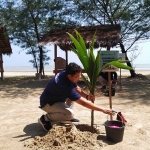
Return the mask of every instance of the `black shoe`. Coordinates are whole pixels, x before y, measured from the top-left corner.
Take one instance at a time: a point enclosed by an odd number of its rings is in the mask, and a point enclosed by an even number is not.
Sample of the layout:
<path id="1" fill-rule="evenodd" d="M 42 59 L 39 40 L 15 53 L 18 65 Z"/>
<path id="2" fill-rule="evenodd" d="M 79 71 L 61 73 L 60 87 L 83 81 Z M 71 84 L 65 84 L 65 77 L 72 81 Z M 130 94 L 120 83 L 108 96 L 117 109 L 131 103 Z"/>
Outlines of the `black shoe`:
<path id="1" fill-rule="evenodd" d="M 74 122 L 81 122 L 77 119 L 73 118 L 69 121 Z"/>
<path id="2" fill-rule="evenodd" d="M 49 131 L 52 127 L 51 123 L 49 122 L 51 121 L 45 121 L 44 115 L 42 115 L 41 118 L 38 119 L 38 123 L 42 126 L 45 131 Z"/>

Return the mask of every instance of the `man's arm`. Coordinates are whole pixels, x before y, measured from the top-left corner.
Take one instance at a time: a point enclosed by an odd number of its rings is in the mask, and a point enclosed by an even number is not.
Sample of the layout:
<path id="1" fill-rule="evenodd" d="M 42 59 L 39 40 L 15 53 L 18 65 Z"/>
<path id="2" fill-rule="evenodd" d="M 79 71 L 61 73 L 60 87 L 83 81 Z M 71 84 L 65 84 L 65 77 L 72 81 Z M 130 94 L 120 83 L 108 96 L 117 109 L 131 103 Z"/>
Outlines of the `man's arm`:
<path id="1" fill-rule="evenodd" d="M 108 109 L 102 108 L 89 101 L 85 100 L 82 96 L 81 98 L 75 101 L 77 103 L 83 106 L 92 110 L 100 111 L 106 114 L 113 115 L 114 115 L 114 112 L 113 111 Z"/>
<path id="2" fill-rule="evenodd" d="M 86 94 L 82 89 L 82 87 L 81 89 L 78 85 L 75 89 L 81 96 L 87 100 L 94 101 L 95 100 L 95 96 L 90 93 L 91 94 Z"/>
<path id="3" fill-rule="evenodd" d="M 78 85 L 75 89 L 82 97 L 87 98 L 88 96 L 89 95 L 85 93 L 82 89 L 82 87 L 81 89 Z"/>

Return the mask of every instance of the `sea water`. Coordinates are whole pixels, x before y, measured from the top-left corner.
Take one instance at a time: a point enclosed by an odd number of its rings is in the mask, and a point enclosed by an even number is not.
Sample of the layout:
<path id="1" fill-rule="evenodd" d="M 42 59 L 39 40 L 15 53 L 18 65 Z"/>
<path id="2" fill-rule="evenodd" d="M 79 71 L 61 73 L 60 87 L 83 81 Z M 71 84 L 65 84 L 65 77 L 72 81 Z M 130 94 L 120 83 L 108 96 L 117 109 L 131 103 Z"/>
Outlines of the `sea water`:
<path id="1" fill-rule="evenodd" d="M 27 72 L 25 71 L 32 72 L 36 72 L 36 68 L 35 68 L 32 66 L 5 66 L 3 67 L 5 72 Z M 47 71 L 53 71 L 54 70 L 54 66 L 50 65 L 52 66 L 44 66 L 44 70 Z"/>
<path id="2" fill-rule="evenodd" d="M 36 68 L 35 68 L 32 66 L 5 66 L 3 67 L 5 72 L 13 72 L 11 71 L 16 72 L 20 72 L 18 71 L 25 72 L 23 71 L 27 72 L 25 71 L 33 72 L 31 71 L 36 72 Z M 133 66 L 134 70 L 150 70 L 150 64 L 134 64 Z M 44 66 L 44 70 L 47 71 L 53 71 L 54 69 L 54 65 L 46 65 L 48 66 Z"/>

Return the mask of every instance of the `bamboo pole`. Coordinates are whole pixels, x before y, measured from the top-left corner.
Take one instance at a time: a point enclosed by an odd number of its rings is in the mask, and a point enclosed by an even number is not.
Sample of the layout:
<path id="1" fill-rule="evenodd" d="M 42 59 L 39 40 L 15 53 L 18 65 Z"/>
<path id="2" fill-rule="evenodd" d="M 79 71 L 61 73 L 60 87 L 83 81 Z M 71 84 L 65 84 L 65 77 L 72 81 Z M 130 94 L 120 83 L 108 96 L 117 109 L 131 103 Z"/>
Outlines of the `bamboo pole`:
<path id="1" fill-rule="evenodd" d="M 112 108 L 112 97 L 111 84 L 111 72 L 108 72 L 108 80 L 109 94 L 109 104 L 111 110 Z M 112 115 L 110 115 L 110 120 L 113 120 Z"/>

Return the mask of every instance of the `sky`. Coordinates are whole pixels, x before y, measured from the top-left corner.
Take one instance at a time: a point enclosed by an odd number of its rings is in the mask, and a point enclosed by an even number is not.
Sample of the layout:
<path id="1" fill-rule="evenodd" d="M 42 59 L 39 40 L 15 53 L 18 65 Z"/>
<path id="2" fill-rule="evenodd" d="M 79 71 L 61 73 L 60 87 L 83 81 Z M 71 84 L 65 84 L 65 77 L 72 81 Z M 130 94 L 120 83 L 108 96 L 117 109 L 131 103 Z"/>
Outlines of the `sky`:
<path id="1" fill-rule="evenodd" d="M 31 60 L 32 60 L 32 56 L 30 55 L 25 54 L 25 51 L 21 51 L 23 50 L 19 47 L 14 45 L 11 45 L 13 53 L 9 56 L 7 55 L 3 55 L 3 66 L 32 66 L 32 64 L 28 61 Z M 131 63 L 136 64 L 150 64 L 150 42 L 145 42 L 147 43 L 140 44 L 138 45 L 139 49 L 139 50 L 134 52 L 134 54 L 139 54 L 137 58 Z M 54 47 L 53 45 L 49 45 L 47 46 L 50 51 L 48 54 L 50 56 L 51 60 L 50 59 L 49 64 L 50 66 L 54 65 Z M 80 61 L 76 55 L 72 52 L 69 52 L 68 55 L 68 61 L 71 62 L 75 62 L 80 65 L 81 65 Z M 58 56 L 61 57 L 65 58 L 65 52 L 59 49 L 58 50 Z M 132 54 L 130 53 L 128 53 L 128 58 L 130 59 L 132 58 Z M 94 52 L 97 53 L 97 51 Z M 106 49 L 101 49 L 104 50 Z"/>

